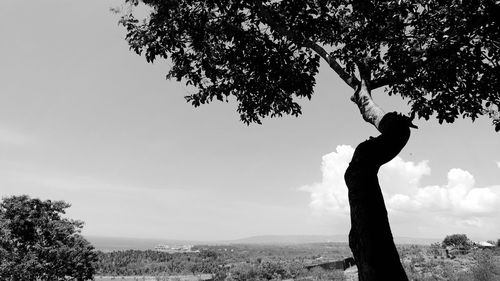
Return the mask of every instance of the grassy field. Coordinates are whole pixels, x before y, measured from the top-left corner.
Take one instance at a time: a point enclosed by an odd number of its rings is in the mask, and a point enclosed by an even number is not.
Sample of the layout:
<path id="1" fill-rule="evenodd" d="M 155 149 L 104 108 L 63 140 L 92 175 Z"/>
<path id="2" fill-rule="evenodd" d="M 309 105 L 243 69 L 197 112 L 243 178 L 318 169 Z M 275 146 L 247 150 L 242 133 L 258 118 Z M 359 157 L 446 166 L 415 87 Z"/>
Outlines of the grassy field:
<path id="1" fill-rule="evenodd" d="M 205 272 L 225 271 L 226 275 L 235 277 L 229 279 L 223 278 L 219 280 L 233 280 L 244 281 L 251 277 L 255 280 L 270 280 L 266 271 L 270 271 L 281 274 L 285 271 L 296 273 L 282 275 L 283 279 L 294 277 L 294 280 L 330 280 L 353 281 L 357 280 L 357 269 L 353 267 L 346 271 L 335 272 L 318 270 L 306 270 L 305 266 L 340 260 L 352 255 L 346 243 L 315 243 L 313 244 L 289 245 L 248 245 L 198 246 L 202 253 L 191 253 L 167 255 L 169 259 L 165 261 L 154 261 L 154 256 L 150 255 L 137 260 L 132 258 L 145 252 L 116 253 L 104 264 L 121 264 L 121 268 L 113 267 L 103 267 L 95 280 L 100 281 L 120 280 L 131 281 L 189 281 L 210 280 L 211 274 L 189 275 L 186 270 L 198 267 L 193 265 L 207 265 L 205 261 L 210 260 L 214 270 Z M 434 281 L 438 280 L 455 281 L 500 281 L 500 248 L 488 249 L 470 249 L 466 254 L 457 254 L 451 258 L 447 257 L 444 250 L 422 245 L 399 245 L 398 249 L 402 263 L 411 281 Z M 104 272 L 105 268 L 113 270 L 118 275 L 122 272 L 144 268 L 151 269 L 160 264 L 173 265 L 178 265 L 177 272 L 156 271 L 158 275 L 139 275 L 123 274 L 124 276 L 112 276 L 112 272 Z M 155 258 L 161 259 L 162 255 Z"/>
<path id="2" fill-rule="evenodd" d="M 160 275 L 156 276 L 95 276 L 95 281 L 198 281 L 209 280 L 213 276 L 210 274 L 200 274 L 198 275 L 186 275 L 164 276 Z"/>
<path id="3" fill-rule="evenodd" d="M 461 281 L 500 281 L 500 248 L 492 249 L 473 249 L 462 255 L 457 255 L 453 258 L 448 258 L 442 255 L 437 255 L 431 251 L 429 247 L 423 246 L 414 246 L 400 249 L 400 253 L 403 264 L 410 280 L 417 280 L 421 281 L 434 280 Z"/>

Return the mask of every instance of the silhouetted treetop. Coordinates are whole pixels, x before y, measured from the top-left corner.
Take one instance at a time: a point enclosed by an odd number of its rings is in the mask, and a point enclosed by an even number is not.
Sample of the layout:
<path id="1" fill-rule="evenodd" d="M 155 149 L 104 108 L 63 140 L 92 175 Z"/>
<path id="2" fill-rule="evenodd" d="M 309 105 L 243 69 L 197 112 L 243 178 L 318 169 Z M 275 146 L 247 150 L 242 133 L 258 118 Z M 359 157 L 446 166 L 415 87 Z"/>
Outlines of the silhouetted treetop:
<path id="1" fill-rule="evenodd" d="M 427 119 L 434 113 L 439 121 L 453 122 L 459 116 L 475 119 L 478 115 L 491 114 L 496 130 L 500 130 L 500 117 L 497 110 L 500 105 L 500 23 L 500 2 L 491 0 L 464 1 L 454 0 L 443 1 L 403 0 L 396 1 L 260 0 L 227 1 L 125 0 L 127 4 L 138 5 L 140 1 L 148 7 L 149 16 L 139 21 L 132 8 L 123 14 L 121 22 L 127 29 L 127 39 L 132 49 L 139 54 L 144 54 L 149 63 L 158 58 L 169 59 L 173 64 L 166 77 L 181 80 L 199 90 L 185 98 L 195 106 L 208 103 L 214 99 L 225 101 L 232 95 L 237 101 L 242 121 L 260 123 L 261 117 L 288 114 L 298 116 L 301 112 L 297 98 L 311 98 L 321 57 L 353 90 L 359 86 L 360 72 L 368 73 L 369 88 L 373 89 L 385 86 L 389 94 L 396 94 L 406 98 L 411 106 L 411 113 Z"/>

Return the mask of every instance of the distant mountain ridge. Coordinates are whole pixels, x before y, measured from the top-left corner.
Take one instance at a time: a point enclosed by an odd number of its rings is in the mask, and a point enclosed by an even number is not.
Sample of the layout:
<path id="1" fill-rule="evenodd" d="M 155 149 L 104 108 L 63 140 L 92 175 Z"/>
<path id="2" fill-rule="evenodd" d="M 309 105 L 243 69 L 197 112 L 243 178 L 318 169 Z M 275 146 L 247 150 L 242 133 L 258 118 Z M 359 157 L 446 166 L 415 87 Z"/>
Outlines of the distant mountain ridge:
<path id="1" fill-rule="evenodd" d="M 228 241 L 231 244 L 294 244 L 315 243 L 336 242 L 340 242 L 347 243 L 348 239 L 347 235 L 263 235 L 259 236 L 253 236 L 245 238 Z"/>
<path id="2" fill-rule="evenodd" d="M 328 242 L 343 243 L 348 243 L 348 235 L 265 235 L 261 236 L 254 236 L 246 238 L 229 241 L 229 244 L 293 244 L 316 243 L 324 243 Z M 429 238 L 398 237 L 395 237 L 394 240 L 396 244 L 408 244 L 429 245 L 436 242 L 441 242 L 441 239 Z"/>
<path id="3" fill-rule="evenodd" d="M 208 241 L 185 240 L 163 239 L 147 239 L 135 238 L 113 237 L 87 236 L 85 238 L 94 245 L 95 248 L 102 251 L 135 250 L 143 250 L 152 249 L 159 244 L 174 245 L 219 245 L 242 244 L 264 244 L 273 245 L 319 243 L 326 243 L 330 242 L 341 243 L 348 243 L 348 235 L 262 235 L 260 236 L 253 236 L 245 238 L 232 240 Z M 441 239 L 425 238 L 399 237 L 394 238 L 396 244 L 411 244 L 428 245 L 437 242 L 441 242 Z"/>

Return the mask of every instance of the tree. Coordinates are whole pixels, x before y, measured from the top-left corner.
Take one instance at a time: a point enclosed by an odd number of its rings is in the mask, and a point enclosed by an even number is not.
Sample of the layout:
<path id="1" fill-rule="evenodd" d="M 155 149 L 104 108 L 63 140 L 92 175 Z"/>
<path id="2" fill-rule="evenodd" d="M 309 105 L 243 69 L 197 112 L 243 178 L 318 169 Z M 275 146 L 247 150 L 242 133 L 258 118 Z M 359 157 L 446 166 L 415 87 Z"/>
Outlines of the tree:
<path id="1" fill-rule="evenodd" d="M 70 205 L 62 201 L 56 201 L 33 199 L 25 195 L 3 198 L 0 205 L 0 279 L 13 281 L 22 280 L 92 280 L 95 271 L 94 266 L 97 256 L 90 244 L 79 234 L 83 223 L 78 221 L 68 219 L 61 216 Z"/>
<path id="2" fill-rule="evenodd" d="M 443 247 L 451 246 L 454 247 L 468 247 L 472 244 L 470 240 L 467 238 L 466 234 L 454 234 L 450 235 L 447 235 L 443 241 L 442 243 Z"/>
<path id="3" fill-rule="evenodd" d="M 460 116 L 473 119 L 484 114 L 491 117 L 496 131 L 500 131 L 500 65 L 500 15 L 499 1 L 485 0 L 411 1 L 407 0 L 377 1 L 308 0 L 300 1 L 274 0 L 209 1 L 147 0 L 124 0 L 132 8 L 124 10 L 120 21 L 127 29 L 126 38 L 132 50 L 139 54 L 144 54 L 149 63 L 159 58 L 171 60 L 172 66 L 166 78 L 174 78 L 198 89 L 196 93 L 185 98 L 196 107 L 216 100 L 225 101 L 235 98 L 241 120 L 248 124 L 252 122 L 260 123 L 263 117 L 302 114 L 297 99 L 312 97 L 321 58 L 353 89 L 354 94 L 351 98 L 357 105 L 364 120 L 373 124 L 382 134 L 358 145 L 345 177 L 349 192 L 352 228 L 349 237 L 350 245 L 358 265 L 360 280 L 407 280 L 392 238 L 385 206 L 377 177 L 379 167 L 393 158 L 402 150 L 410 136 L 411 121 L 415 116 L 427 119 L 434 114 L 439 122 L 452 122 Z M 386 113 L 373 101 L 371 91 L 384 86 L 388 95 L 399 95 L 407 100 L 410 106 L 409 117 L 393 113 Z M 139 4 L 143 2 L 151 13 L 141 21 L 135 16 L 133 7 Z"/>

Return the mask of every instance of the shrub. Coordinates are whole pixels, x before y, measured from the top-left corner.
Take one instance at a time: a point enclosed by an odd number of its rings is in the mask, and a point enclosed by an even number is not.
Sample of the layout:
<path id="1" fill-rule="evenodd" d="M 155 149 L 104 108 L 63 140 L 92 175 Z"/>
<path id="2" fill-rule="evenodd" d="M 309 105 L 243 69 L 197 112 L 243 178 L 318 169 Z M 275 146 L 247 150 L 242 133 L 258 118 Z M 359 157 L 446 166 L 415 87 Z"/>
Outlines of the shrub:
<path id="1" fill-rule="evenodd" d="M 343 271 L 337 270 L 326 270 L 319 267 L 311 269 L 311 274 L 312 280 L 317 281 L 329 280 L 334 281 L 343 281 L 346 279 L 344 274 Z"/>
<path id="2" fill-rule="evenodd" d="M 431 244 L 427 251 L 428 254 L 435 257 L 441 256 L 442 247 L 440 243 L 436 242 L 436 243 Z"/>
<path id="3" fill-rule="evenodd" d="M 497 273 L 498 269 L 494 263 L 492 255 L 490 251 L 478 251 L 473 254 L 475 265 L 471 269 L 471 273 L 474 281 L 488 281 L 499 280 L 495 277 Z"/>

